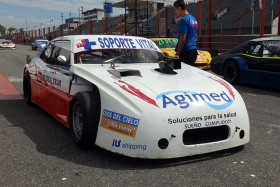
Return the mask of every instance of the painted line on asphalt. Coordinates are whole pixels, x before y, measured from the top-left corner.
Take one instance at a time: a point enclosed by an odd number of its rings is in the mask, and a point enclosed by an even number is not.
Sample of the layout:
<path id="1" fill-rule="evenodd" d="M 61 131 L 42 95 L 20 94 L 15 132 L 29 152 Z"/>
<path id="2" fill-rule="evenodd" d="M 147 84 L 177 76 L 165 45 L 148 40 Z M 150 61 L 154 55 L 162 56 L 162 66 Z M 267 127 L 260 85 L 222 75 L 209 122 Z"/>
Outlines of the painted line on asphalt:
<path id="1" fill-rule="evenodd" d="M 0 100 L 14 100 L 23 99 L 22 95 L 19 92 L 14 86 L 4 75 L 0 73 Z"/>
<path id="2" fill-rule="evenodd" d="M 246 92 L 240 92 L 238 93 L 250 96 L 257 96 L 257 95 L 252 93 Z"/>

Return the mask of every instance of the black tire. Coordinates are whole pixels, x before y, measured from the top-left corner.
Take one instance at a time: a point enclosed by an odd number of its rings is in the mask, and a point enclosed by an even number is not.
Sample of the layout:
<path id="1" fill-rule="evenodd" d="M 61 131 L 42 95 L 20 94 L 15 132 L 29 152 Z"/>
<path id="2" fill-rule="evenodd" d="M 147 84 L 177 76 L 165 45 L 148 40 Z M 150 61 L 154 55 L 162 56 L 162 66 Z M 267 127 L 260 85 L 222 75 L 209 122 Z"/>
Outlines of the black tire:
<path id="1" fill-rule="evenodd" d="M 237 84 L 240 76 L 240 73 L 238 65 L 234 62 L 233 61 L 230 61 L 226 62 L 223 68 L 223 75 L 225 80 L 231 84 Z"/>
<path id="2" fill-rule="evenodd" d="M 100 98 L 98 90 L 93 92 L 80 92 L 76 94 L 73 98 L 71 102 L 69 114 L 70 118 L 70 127 L 71 133 L 73 140 L 78 147 L 84 149 L 86 149 L 94 147 L 99 123 L 101 106 L 100 103 Z"/>
<path id="3" fill-rule="evenodd" d="M 28 71 L 27 70 L 24 74 L 23 81 L 23 87 L 24 99 L 27 104 L 27 105 L 32 106 L 33 104 L 33 103 L 31 99 L 31 95 L 32 93 L 31 89 L 30 76 Z"/>

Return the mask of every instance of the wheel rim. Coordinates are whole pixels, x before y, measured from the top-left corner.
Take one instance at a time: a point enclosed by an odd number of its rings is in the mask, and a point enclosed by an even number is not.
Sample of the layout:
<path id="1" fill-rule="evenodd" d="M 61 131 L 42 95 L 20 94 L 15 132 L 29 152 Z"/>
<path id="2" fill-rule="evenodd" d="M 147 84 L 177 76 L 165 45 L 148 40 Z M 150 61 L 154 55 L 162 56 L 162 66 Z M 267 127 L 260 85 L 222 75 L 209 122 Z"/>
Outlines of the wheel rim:
<path id="1" fill-rule="evenodd" d="M 83 117 L 80 103 L 78 102 L 77 101 L 74 105 L 73 110 L 73 130 L 75 134 L 76 137 L 80 139 L 82 137 L 83 123 Z"/>
<path id="2" fill-rule="evenodd" d="M 234 66 L 230 65 L 228 65 L 225 69 L 225 76 L 227 80 L 232 81 L 236 76 L 236 72 Z"/>

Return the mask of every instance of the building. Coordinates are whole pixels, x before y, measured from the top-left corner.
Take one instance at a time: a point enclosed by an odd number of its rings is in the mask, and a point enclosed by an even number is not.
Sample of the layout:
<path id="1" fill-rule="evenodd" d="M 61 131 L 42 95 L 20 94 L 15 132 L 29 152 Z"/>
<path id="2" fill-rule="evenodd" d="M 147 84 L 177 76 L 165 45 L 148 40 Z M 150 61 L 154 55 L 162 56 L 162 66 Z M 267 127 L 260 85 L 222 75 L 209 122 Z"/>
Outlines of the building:
<path id="1" fill-rule="evenodd" d="M 96 21 L 101 20 L 104 16 L 104 10 L 96 8 L 93 8 L 95 9 L 84 11 L 86 12 L 82 12 L 84 22 L 85 21 L 92 20 L 92 21 Z"/>

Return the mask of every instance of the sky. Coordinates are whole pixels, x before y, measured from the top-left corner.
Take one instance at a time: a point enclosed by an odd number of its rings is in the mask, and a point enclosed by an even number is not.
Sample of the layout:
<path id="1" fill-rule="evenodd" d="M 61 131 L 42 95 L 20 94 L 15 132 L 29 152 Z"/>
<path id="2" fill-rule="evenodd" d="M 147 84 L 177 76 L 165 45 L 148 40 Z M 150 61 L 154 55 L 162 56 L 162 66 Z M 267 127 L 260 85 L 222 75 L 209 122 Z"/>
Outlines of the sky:
<path id="1" fill-rule="evenodd" d="M 103 4 L 106 0 L 0 0 L 0 24 L 8 29 L 8 28 L 13 27 L 18 29 L 22 28 L 25 29 L 29 27 L 33 31 L 34 27 L 39 28 L 44 21 L 44 27 L 58 26 L 62 23 L 62 19 L 61 14 L 63 14 L 63 23 L 66 18 L 70 18 L 69 14 L 71 13 L 71 17 L 79 17 L 79 7 L 81 11 L 81 6 L 83 6 L 83 11 L 91 10 L 97 8 L 104 9 Z M 113 15 L 119 15 L 124 13 L 124 9 L 118 8 L 113 8 Z M 111 2 L 120 2 L 123 0 L 111 0 Z M 54 18 L 54 23 L 50 23 L 50 19 Z"/>

